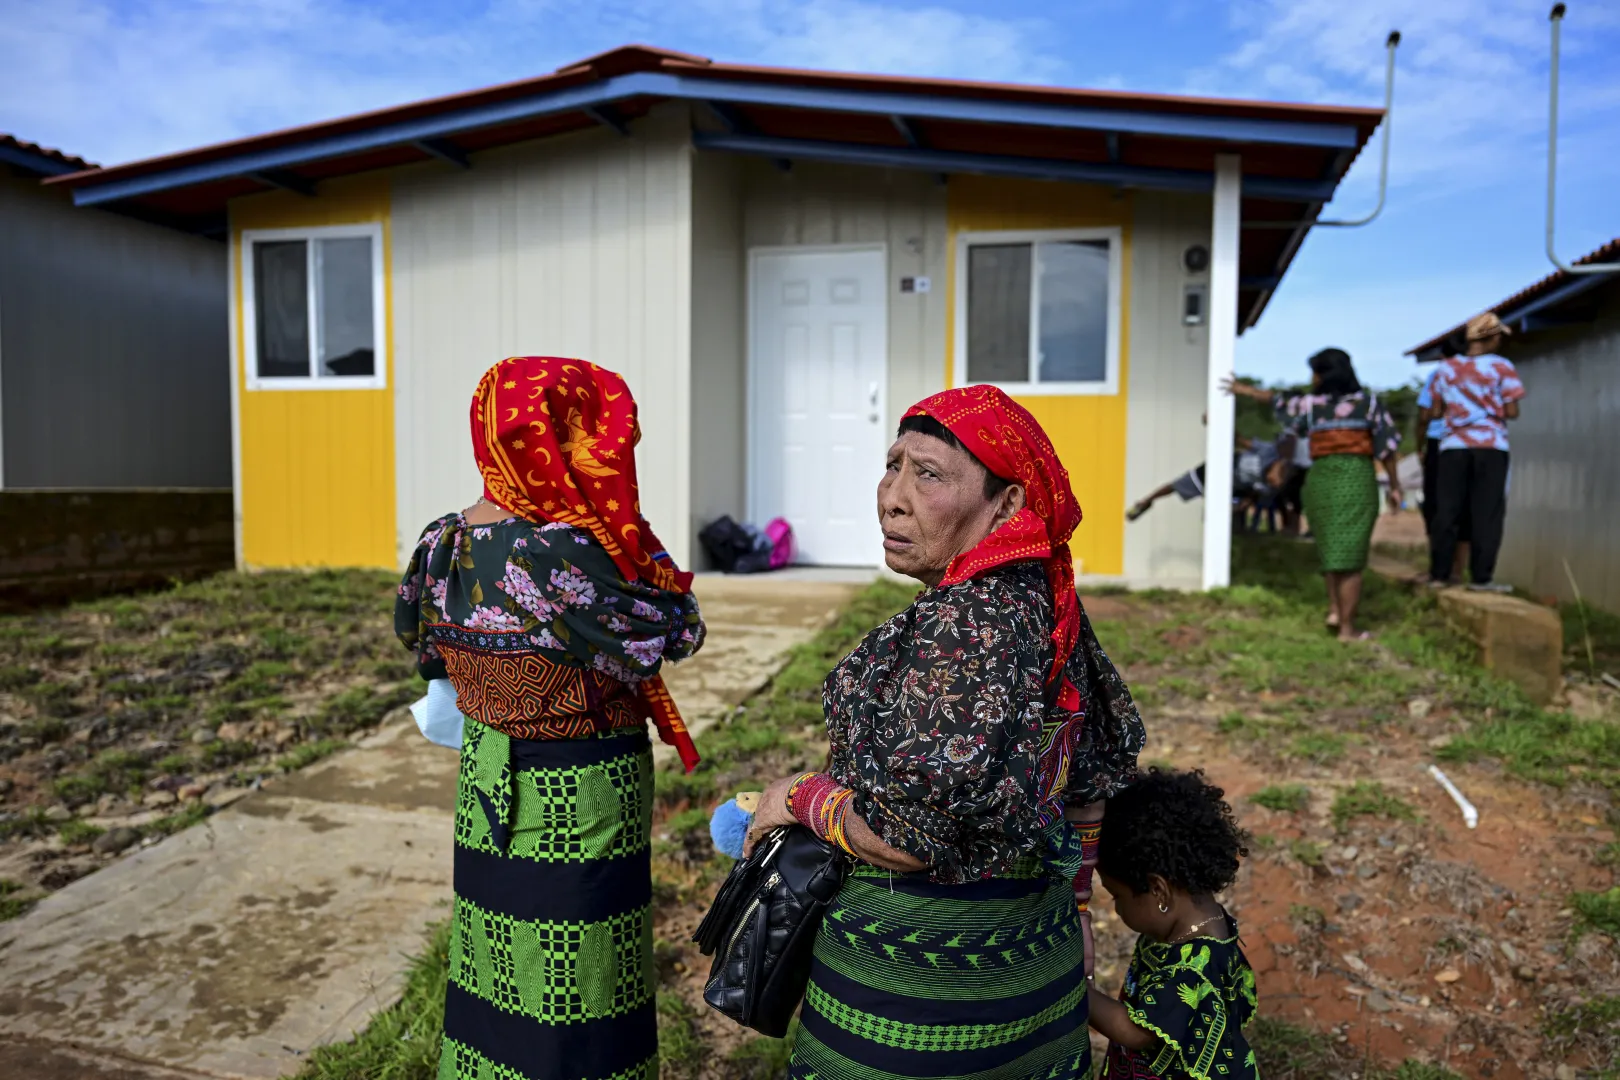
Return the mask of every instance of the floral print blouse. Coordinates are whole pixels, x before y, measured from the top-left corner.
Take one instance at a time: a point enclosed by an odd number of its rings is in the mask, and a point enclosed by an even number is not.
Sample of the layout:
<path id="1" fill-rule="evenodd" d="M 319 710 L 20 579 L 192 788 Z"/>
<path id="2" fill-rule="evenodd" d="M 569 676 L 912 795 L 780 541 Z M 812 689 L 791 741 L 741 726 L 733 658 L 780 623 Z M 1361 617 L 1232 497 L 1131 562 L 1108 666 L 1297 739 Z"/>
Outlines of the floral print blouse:
<path id="1" fill-rule="evenodd" d="M 1045 848 L 1044 831 L 1068 803 L 1104 799 L 1131 781 L 1144 737 L 1141 720 L 1122 681 L 1097 642 L 1087 619 L 1067 670 L 1084 703 L 1080 714 L 1059 709 L 1047 680 L 1053 656 L 1051 588 L 1038 561 L 1006 565 L 959 584 L 926 591 L 912 606 L 871 632 L 827 677 L 823 700 L 831 748 L 829 771 L 837 781 L 856 790 L 854 807 L 886 843 L 927 863 L 930 879 L 947 884 L 994 877 Z"/>
<path id="2" fill-rule="evenodd" d="M 1389 412 L 1375 394 L 1365 390 L 1346 395 L 1311 393 L 1296 395 L 1277 394 L 1274 400 L 1274 408 L 1283 427 L 1309 439 L 1312 459 L 1345 453 L 1381 459 L 1395 454 L 1399 450 L 1400 434 Z"/>
<path id="3" fill-rule="evenodd" d="M 573 738 L 602 728 L 638 725 L 645 719 L 633 691 L 643 680 L 659 673 L 663 661 L 686 659 L 702 645 L 704 629 L 695 597 L 624 580 L 610 556 L 586 530 L 559 523 L 536 523 L 514 517 L 488 525 L 469 525 L 459 512 L 436 520 L 423 531 L 398 591 L 394 615 L 397 636 L 416 653 L 421 677 L 452 679 L 461 712 L 518 738 Z"/>

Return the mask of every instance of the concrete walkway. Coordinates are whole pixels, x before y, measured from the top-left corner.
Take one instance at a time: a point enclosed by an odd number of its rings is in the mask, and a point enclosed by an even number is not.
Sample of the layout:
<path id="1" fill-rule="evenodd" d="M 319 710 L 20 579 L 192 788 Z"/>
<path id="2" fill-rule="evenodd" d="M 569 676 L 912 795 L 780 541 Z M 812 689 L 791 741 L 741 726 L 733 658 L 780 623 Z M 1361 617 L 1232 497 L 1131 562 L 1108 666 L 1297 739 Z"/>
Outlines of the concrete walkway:
<path id="1" fill-rule="evenodd" d="M 308 1048 L 348 1037 L 398 996 L 407 959 L 421 949 L 425 927 L 448 913 L 456 754 L 423 741 L 408 718 L 395 720 L 351 750 L 272 783 L 202 823 L 61 889 L 20 919 L 0 925 L 0 1076 L 48 1080 L 148 1080 L 152 1078 L 236 1077 L 269 1080 L 295 1072 Z M 701 578 L 697 588 L 710 630 L 700 656 L 669 671 L 670 686 L 696 733 L 748 697 L 774 672 L 784 652 L 822 627 L 860 586 L 854 579 Z"/>

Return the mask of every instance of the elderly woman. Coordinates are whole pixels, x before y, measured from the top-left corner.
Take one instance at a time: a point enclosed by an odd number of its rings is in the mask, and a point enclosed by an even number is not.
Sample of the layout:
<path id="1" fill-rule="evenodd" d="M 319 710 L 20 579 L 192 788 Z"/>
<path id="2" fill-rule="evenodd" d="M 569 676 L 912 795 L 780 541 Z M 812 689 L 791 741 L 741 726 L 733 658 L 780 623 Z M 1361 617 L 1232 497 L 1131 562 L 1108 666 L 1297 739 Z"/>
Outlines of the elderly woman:
<path id="1" fill-rule="evenodd" d="M 1144 731 L 1128 692 L 1097 642 L 1075 594 L 1069 539 L 1081 517 L 1065 471 L 1035 418 L 997 389 L 978 385 L 930 397 L 905 414 L 877 493 L 887 565 L 927 586 L 912 606 L 870 633 L 824 683 L 824 709 L 831 746 L 827 771 L 780 779 L 765 790 L 751 837 L 798 820 L 860 860 L 820 929 L 790 1075 L 821 1080 L 885 1077 L 1078 1078 L 1090 1075 L 1087 997 L 1089 924 L 1075 902 L 1086 897 L 1103 801 L 1132 778 Z M 1066 806 L 1081 828 L 1065 822 Z"/>
<path id="2" fill-rule="evenodd" d="M 583 361 L 545 357 L 504 359 L 482 378 L 471 407 L 473 448 L 486 493 L 473 508 L 437 519 L 424 530 L 398 593 L 395 627 L 427 679 L 449 678 L 465 717 L 454 850 L 455 901 L 440 1077 L 554 1078 L 653 1078 L 658 1060 L 651 950 L 650 814 L 652 768 L 647 718 L 690 768 L 698 756 L 658 674 L 663 661 L 686 658 L 701 646 L 704 630 L 686 575 L 675 568 L 640 515 L 633 448 L 639 438 L 636 407 L 621 377 Z"/>
<path id="3" fill-rule="evenodd" d="M 1371 636 L 1357 631 L 1354 622 L 1373 530 L 1380 509 L 1374 458 L 1381 459 L 1389 480 L 1389 502 L 1397 510 L 1402 500 L 1396 457 L 1400 441 L 1397 427 L 1376 395 L 1361 386 L 1347 352 L 1330 347 L 1310 356 L 1311 391 L 1300 395 L 1276 394 L 1229 379 L 1226 391 L 1272 404 L 1284 427 L 1309 440 L 1312 465 L 1303 490 L 1304 510 L 1314 536 L 1330 602 L 1327 624 L 1343 642 Z"/>

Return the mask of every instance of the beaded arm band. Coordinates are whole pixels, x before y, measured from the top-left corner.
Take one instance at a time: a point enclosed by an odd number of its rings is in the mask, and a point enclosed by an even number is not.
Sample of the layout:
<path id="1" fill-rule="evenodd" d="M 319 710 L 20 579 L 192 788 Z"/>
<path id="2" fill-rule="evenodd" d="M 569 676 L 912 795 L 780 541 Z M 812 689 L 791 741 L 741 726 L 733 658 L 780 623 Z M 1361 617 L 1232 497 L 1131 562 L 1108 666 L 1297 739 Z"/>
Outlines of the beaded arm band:
<path id="1" fill-rule="evenodd" d="M 1088 911 L 1092 890 L 1093 869 L 1097 862 L 1101 828 L 1101 822 L 1077 823 L 1075 827 L 1079 835 L 1082 855 L 1081 868 L 1073 880 L 1073 888 L 1080 911 Z"/>
<path id="2" fill-rule="evenodd" d="M 786 794 L 787 808 L 794 818 L 822 839 L 834 844 L 850 854 L 854 854 L 845 833 L 845 822 L 854 794 L 853 790 L 839 784 L 826 773 L 804 773 L 795 778 Z"/>

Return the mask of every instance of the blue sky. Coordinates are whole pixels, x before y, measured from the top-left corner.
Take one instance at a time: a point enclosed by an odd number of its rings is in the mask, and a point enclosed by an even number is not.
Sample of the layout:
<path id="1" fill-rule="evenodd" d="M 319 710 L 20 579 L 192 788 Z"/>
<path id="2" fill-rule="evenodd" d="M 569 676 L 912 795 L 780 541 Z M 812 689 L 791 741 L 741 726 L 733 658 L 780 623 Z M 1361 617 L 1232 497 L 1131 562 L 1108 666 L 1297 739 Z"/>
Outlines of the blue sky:
<path id="1" fill-rule="evenodd" d="M 1170 0 L 1150 5 L 1119 0 L 487 0 L 233 0 L 0 0 L 0 129 L 108 164 L 535 74 L 632 40 L 694 52 L 724 61 L 1350 104 L 1380 103 L 1384 34 L 1402 29 L 1389 205 L 1381 219 L 1364 229 L 1313 232 L 1261 323 L 1239 341 L 1239 370 L 1269 379 L 1297 378 L 1306 355 L 1329 343 L 1349 349 L 1367 381 L 1386 386 L 1414 376 L 1403 350 L 1550 271 L 1542 252 L 1548 40 L 1546 0 L 1238 0 L 1225 4 Z M 1565 24 L 1558 248 L 1569 259 L 1620 233 L 1620 5 L 1608 0 L 1575 0 Z M 1375 198 L 1376 154 L 1360 160 L 1329 214 L 1354 217 Z"/>

